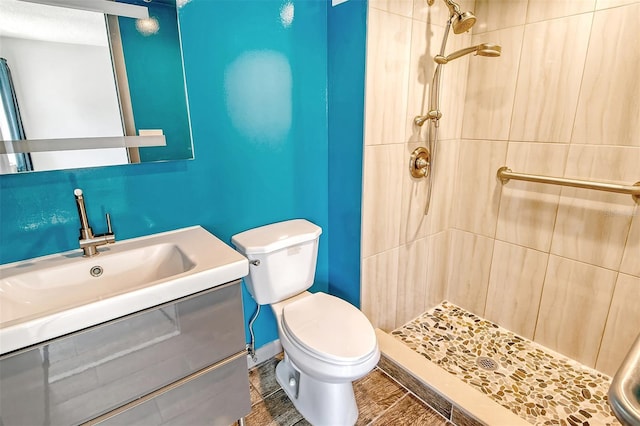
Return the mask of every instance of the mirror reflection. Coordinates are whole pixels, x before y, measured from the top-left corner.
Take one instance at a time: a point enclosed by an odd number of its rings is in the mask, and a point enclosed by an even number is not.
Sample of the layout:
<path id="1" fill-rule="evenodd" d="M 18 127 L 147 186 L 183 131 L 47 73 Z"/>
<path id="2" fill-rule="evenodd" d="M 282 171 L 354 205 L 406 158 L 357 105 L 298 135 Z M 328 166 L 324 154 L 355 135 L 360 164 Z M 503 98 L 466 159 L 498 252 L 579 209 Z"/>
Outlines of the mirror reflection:
<path id="1" fill-rule="evenodd" d="M 0 90 L 3 108 L 0 117 L 0 130 L 3 141 L 18 141 L 11 143 L 5 142 L 0 159 L 1 173 L 48 170 L 194 158 L 193 154 L 186 97 L 175 0 L 127 0 L 122 2 L 148 9 L 149 18 L 135 18 L 102 13 L 37 3 L 58 2 L 74 3 L 68 0 L 0 0 L 0 77 Z"/>

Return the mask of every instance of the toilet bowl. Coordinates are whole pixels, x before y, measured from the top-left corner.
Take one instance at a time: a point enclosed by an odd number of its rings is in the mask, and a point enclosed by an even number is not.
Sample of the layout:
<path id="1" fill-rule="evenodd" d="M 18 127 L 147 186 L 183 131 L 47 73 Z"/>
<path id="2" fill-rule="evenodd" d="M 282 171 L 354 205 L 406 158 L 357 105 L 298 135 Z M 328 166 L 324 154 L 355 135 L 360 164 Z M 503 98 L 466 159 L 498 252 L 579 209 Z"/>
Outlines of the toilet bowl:
<path id="1" fill-rule="evenodd" d="M 336 297 L 323 293 L 305 293 L 271 306 L 278 321 L 278 330 L 285 357 L 276 368 L 276 379 L 299 412 L 313 425 L 353 425 L 359 416 L 353 391 L 352 382 L 366 375 L 377 365 L 380 355 L 373 327 L 362 313 L 350 304 Z"/>
<path id="2" fill-rule="evenodd" d="M 378 363 L 380 356 L 374 329 L 364 314 L 348 302 L 322 292 L 312 293 L 306 291 L 313 283 L 317 254 L 318 240 L 322 230 L 310 222 L 299 219 L 264 226 L 240 233 L 232 238 L 233 245 L 251 261 L 249 276 L 244 279 L 248 290 L 258 304 L 270 304 L 277 321 L 278 333 L 284 352 L 284 359 L 276 366 L 276 379 L 298 411 L 314 426 L 352 425 L 357 421 L 358 413 L 352 382 L 368 374 Z"/>

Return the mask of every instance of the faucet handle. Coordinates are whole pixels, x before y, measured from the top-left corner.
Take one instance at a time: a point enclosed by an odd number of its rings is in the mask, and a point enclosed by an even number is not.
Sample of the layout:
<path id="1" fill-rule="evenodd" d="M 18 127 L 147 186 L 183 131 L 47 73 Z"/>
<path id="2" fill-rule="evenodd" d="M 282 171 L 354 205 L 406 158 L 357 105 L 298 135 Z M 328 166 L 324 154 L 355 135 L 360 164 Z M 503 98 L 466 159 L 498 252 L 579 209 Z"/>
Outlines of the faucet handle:
<path id="1" fill-rule="evenodd" d="M 113 234 L 111 219 L 110 214 L 108 213 L 106 213 L 106 217 L 107 231 L 108 234 Z"/>

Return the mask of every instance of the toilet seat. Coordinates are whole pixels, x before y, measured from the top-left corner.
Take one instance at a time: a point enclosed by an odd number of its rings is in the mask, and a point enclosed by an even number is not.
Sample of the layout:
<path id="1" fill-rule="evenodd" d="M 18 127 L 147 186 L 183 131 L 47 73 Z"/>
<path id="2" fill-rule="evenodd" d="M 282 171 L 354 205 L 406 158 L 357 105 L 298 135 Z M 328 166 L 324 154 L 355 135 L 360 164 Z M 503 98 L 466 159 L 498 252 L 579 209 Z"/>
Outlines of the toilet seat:
<path id="1" fill-rule="evenodd" d="M 345 301 L 325 293 L 315 293 L 284 306 L 282 313 L 282 328 L 291 342 L 319 358 L 331 363 L 344 364 L 357 364 L 368 360 L 378 350 L 376 337 L 372 326 L 364 314 L 352 305 Z"/>

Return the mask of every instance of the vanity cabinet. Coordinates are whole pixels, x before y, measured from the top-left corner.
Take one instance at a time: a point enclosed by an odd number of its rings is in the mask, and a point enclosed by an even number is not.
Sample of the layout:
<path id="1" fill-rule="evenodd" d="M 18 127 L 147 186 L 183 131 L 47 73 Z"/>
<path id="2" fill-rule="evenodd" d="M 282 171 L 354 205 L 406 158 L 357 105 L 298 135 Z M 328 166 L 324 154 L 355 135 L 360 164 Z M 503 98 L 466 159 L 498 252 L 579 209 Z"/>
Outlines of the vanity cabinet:
<path id="1" fill-rule="evenodd" d="M 0 425 L 62 425 L 83 424 L 130 425 L 135 424 L 156 425 L 183 424 L 228 425 L 250 412 L 250 402 L 240 285 L 239 280 L 27 348 L 0 356 Z"/>

